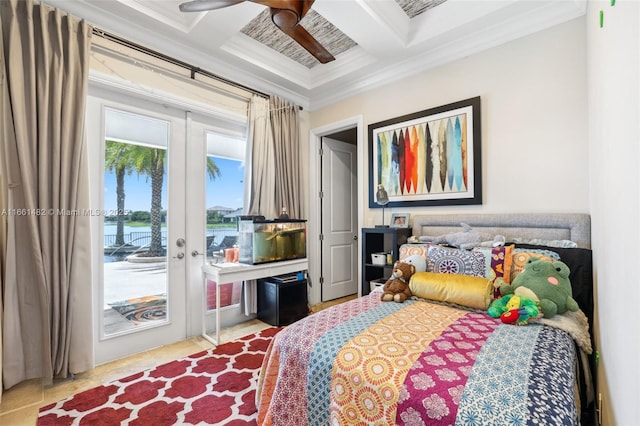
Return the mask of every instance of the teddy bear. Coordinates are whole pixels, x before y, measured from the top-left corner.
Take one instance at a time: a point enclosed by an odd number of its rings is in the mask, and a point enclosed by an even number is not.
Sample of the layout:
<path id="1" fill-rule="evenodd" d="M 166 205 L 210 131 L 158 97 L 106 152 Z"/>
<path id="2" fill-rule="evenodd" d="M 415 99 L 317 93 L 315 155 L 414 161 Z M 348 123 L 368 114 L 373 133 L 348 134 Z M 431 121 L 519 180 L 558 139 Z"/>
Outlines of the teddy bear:
<path id="1" fill-rule="evenodd" d="M 542 260 L 536 257 L 531 257 L 527 262 L 523 271 L 518 274 L 511 284 L 501 284 L 499 288 L 502 296 L 513 294 L 532 299 L 538 302 L 544 318 L 549 318 L 567 311 L 575 312 L 580 308 L 572 296 L 572 289 L 569 277 L 570 270 L 564 262 Z"/>
<path id="2" fill-rule="evenodd" d="M 398 261 L 394 264 L 391 277 L 386 282 L 383 287 L 383 293 L 381 297 L 381 301 L 394 301 L 399 303 L 403 303 L 408 298 L 412 295 L 409 285 L 409 281 L 412 275 L 417 271 L 413 264 Z"/>

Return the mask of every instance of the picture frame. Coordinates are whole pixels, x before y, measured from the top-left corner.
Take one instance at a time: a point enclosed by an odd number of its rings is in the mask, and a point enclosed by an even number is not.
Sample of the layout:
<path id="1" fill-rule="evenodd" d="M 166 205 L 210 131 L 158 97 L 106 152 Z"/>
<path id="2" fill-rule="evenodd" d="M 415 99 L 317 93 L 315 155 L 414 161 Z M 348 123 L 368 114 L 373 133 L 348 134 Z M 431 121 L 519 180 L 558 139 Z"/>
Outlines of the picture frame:
<path id="1" fill-rule="evenodd" d="M 409 222 L 410 214 L 406 213 L 393 213 L 391 217 L 390 227 L 397 228 L 405 228 L 409 227 Z"/>
<path id="2" fill-rule="evenodd" d="M 375 191 L 381 183 L 388 193 L 389 203 L 384 207 L 404 207 L 482 204 L 481 141 L 481 117 L 480 112 L 481 98 L 478 96 L 368 125 L 369 173 L 369 208 L 380 208 L 375 199 Z"/>

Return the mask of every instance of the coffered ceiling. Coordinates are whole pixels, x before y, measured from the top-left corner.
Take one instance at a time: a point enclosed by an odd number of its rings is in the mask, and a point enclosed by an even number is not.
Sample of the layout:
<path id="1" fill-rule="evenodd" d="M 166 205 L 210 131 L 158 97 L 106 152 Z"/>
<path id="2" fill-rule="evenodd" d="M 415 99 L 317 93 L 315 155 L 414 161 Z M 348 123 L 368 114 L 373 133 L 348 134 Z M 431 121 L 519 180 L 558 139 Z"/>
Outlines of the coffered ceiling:
<path id="1" fill-rule="evenodd" d="M 322 64 L 274 25 L 267 7 L 248 1 L 220 9 L 201 12 L 182 13 L 178 7 L 182 0 L 42 0 L 46 3 L 85 19 L 96 27 L 262 92 L 280 95 L 310 110 L 318 109 L 359 93 L 579 17 L 586 12 L 586 0 L 316 0 L 300 24 L 335 57 L 334 61 Z"/>

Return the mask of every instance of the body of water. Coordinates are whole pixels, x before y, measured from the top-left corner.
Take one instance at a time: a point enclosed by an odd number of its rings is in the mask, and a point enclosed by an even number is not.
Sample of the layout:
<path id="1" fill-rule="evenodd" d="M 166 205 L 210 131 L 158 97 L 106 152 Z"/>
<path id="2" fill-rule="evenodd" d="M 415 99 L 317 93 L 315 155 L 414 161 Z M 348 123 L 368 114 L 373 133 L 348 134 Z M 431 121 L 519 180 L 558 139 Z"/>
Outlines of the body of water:
<path id="1" fill-rule="evenodd" d="M 107 263 L 121 261 L 127 256 L 133 252 L 142 250 L 151 242 L 151 226 L 124 226 L 124 239 L 125 243 L 130 245 L 126 247 L 114 247 L 116 235 L 117 225 L 110 223 L 104 225 L 104 262 Z M 238 236 L 237 228 L 234 224 L 232 227 L 207 229 L 207 237 L 214 237 L 210 249 L 217 244 L 221 243 L 225 236 Z M 161 229 L 163 245 L 166 245 L 166 226 Z"/>

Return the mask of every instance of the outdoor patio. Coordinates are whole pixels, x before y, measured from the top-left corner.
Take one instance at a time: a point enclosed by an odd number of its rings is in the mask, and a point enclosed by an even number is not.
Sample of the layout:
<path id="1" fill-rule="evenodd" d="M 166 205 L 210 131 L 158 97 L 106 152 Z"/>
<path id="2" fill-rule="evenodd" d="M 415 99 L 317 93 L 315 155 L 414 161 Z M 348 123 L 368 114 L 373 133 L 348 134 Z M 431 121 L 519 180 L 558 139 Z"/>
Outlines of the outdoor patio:
<path id="1" fill-rule="evenodd" d="M 105 334 L 112 334 L 116 332 L 137 327 L 134 323 L 128 320 L 113 308 L 110 304 L 141 297 L 154 295 L 165 294 L 167 286 L 166 269 L 166 261 L 154 261 L 143 263 L 136 263 L 124 261 L 104 263 L 104 322 Z"/>

